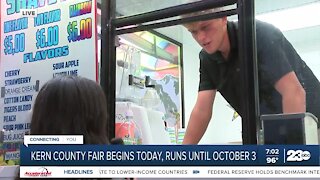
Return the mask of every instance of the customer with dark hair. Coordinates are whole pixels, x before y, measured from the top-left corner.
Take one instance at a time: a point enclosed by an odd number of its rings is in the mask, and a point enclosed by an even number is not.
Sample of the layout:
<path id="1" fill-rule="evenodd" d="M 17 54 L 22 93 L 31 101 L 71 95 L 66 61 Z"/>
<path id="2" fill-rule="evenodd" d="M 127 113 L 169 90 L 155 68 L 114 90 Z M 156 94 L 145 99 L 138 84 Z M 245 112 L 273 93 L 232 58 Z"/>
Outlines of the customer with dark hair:
<path id="1" fill-rule="evenodd" d="M 53 79 L 44 84 L 39 93 L 35 101 L 31 123 L 31 135 L 84 135 L 84 144 L 110 144 L 107 135 L 107 105 L 105 96 L 103 90 L 96 82 L 82 77 L 72 76 L 61 76 Z"/>
<path id="2" fill-rule="evenodd" d="M 46 82 L 41 89 L 35 101 L 31 122 L 31 135 L 83 135 L 85 144 L 109 144 L 109 139 L 107 136 L 107 107 L 106 98 L 102 89 L 96 82 L 82 77 L 72 76 L 60 76 Z M 112 139 L 110 144 L 123 144 L 122 139 Z M 19 179 L 19 171 L 15 179 Z M 84 178 L 75 178 L 79 180 Z M 112 178 L 103 178 L 107 180 Z"/>

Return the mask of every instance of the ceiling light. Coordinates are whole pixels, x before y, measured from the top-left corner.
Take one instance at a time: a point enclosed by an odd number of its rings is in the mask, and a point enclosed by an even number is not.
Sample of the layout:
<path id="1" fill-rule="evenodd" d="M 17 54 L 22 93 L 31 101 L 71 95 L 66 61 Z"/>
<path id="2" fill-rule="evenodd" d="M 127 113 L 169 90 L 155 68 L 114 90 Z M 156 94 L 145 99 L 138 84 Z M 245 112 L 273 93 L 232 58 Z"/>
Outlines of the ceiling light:
<path id="1" fill-rule="evenodd" d="M 256 15 L 256 19 L 272 24 L 277 27 L 282 31 L 286 31 L 304 28 L 320 25 L 320 4 L 319 2 L 317 3 L 312 3 L 294 8 L 286 9 L 283 10 L 266 13 L 260 15 Z"/>

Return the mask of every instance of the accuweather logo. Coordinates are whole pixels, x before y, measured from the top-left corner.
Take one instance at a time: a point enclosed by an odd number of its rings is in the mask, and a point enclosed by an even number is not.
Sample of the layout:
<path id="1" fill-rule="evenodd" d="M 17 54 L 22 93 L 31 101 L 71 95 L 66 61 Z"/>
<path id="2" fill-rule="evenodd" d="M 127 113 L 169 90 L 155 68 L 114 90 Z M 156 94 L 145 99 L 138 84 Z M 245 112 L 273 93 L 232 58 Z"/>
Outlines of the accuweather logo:
<path id="1" fill-rule="evenodd" d="M 201 172 L 198 170 L 193 170 L 193 174 L 199 174 Z"/>
<path id="2" fill-rule="evenodd" d="M 25 172 L 25 176 L 34 177 L 45 177 L 52 176 L 52 172 L 50 171 L 48 171 L 48 169 L 44 167 L 40 167 L 38 171 L 33 171 L 27 172 L 29 171 Z"/>
<path id="3" fill-rule="evenodd" d="M 297 162 L 304 161 L 308 161 L 311 157 L 311 155 L 309 151 L 297 150 L 288 150 L 287 153 L 287 161 L 294 162 L 299 161 Z"/>

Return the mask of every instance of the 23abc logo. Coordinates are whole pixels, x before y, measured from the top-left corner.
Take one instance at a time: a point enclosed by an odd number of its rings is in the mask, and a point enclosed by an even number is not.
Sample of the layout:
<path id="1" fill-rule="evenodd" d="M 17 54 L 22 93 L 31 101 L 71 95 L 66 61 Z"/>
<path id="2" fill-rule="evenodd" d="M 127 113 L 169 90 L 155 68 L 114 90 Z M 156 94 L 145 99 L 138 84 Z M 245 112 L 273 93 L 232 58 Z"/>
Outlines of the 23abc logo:
<path id="1" fill-rule="evenodd" d="M 287 161 L 308 161 L 311 157 L 311 155 L 309 151 L 297 150 L 288 150 L 287 153 Z"/>

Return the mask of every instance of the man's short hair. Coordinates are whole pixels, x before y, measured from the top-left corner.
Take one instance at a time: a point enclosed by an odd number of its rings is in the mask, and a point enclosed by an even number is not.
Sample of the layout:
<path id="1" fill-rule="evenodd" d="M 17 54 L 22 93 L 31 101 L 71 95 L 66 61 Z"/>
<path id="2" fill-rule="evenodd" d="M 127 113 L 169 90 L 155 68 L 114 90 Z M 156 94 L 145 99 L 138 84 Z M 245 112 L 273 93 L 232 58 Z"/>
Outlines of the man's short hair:
<path id="1" fill-rule="evenodd" d="M 218 12 L 222 11 L 224 9 L 221 7 L 217 8 L 214 8 L 201 11 L 193 12 L 194 13 L 189 13 L 181 15 L 181 18 L 185 18 L 190 17 L 202 15 L 211 13 Z M 189 0 L 185 3 L 191 3 L 201 1 L 205 1 L 203 0 Z"/>

